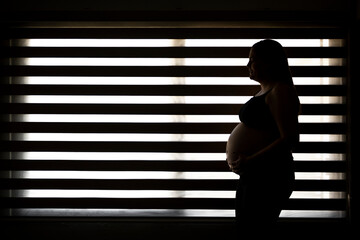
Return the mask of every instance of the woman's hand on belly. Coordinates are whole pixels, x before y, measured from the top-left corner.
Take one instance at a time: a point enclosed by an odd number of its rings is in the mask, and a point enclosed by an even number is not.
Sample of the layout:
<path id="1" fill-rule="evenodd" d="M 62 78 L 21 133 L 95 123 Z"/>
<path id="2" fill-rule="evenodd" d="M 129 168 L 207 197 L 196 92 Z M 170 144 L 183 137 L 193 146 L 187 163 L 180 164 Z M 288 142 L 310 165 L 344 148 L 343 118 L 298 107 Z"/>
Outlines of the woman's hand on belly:
<path id="1" fill-rule="evenodd" d="M 249 159 L 246 155 L 240 154 L 238 154 L 238 156 L 235 160 L 231 161 L 228 161 L 228 158 L 227 161 L 231 171 L 235 173 L 240 175 L 242 173 L 246 170 L 248 163 Z"/>

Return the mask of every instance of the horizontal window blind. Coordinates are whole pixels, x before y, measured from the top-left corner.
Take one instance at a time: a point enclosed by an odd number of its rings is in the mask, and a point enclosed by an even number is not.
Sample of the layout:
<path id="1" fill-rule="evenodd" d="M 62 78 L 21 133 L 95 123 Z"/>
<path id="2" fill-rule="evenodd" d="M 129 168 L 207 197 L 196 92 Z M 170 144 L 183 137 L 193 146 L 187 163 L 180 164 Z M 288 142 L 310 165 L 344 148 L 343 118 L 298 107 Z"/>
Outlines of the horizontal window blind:
<path id="1" fill-rule="evenodd" d="M 1 51 L 3 62 L 1 68 L 2 122 L 1 201 L 3 216 L 43 216 L 190 217 L 234 217 L 234 202 L 237 176 L 229 171 L 225 159 L 225 147 L 228 136 L 239 121 L 237 114 L 243 103 L 259 90 L 259 86 L 248 78 L 247 60 L 250 47 L 262 38 L 274 38 L 285 47 L 302 106 L 302 112 L 299 118 L 301 129 L 300 143 L 294 153 L 296 172 L 296 188 L 287 207 L 281 212 L 281 218 L 346 218 L 346 89 L 345 85 L 346 63 L 345 35 L 341 28 L 252 28 L 234 27 L 212 28 L 170 27 L 154 28 L 110 27 L 30 27 L 8 29 Z"/>

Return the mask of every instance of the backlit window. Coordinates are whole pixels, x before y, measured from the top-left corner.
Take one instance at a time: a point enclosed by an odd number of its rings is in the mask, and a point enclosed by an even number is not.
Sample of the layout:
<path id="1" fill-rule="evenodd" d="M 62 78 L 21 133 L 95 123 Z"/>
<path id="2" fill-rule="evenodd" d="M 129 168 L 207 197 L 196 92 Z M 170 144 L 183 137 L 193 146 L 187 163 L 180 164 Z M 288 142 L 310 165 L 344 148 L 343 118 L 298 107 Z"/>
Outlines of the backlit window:
<path id="1" fill-rule="evenodd" d="M 256 36 L 240 38 L 237 31 L 246 33 L 246 29 L 228 29 L 234 35 L 223 40 L 216 29 L 209 29 L 200 37 L 191 38 L 186 34 L 180 39 L 176 28 L 162 33 L 160 29 L 141 39 L 121 34 L 122 27 L 118 29 L 113 38 L 92 38 L 98 30 L 89 28 L 88 35 L 81 37 L 73 27 L 72 36 L 63 36 L 53 28 L 46 37 L 25 31 L 20 38 L 13 38 L 8 49 L 10 64 L 7 68 L 9 83 L 6 87 L 9 99 L 7 128 L 9 137 L 5 144 L 8 153 L 2 170 L 5 174 L 7 216 L 96 216 L 217 217 L 234 217 L 234 199 L 237 176 L 228 170 L 225 160 L 225 145 L 232 128 L 239 122 L 237 114 L 239 109 L 258 89 L 258 85 L 247 77 L 247 58 L 250 47 L 264 37 L 260 31 Z M 346 59 L 343 36 L 329 37 L 325 28 L 314 36 L 303 36 L 300 29 L 298 35 L 279 39 L 276 33 L 287 30 L 275 29 L 273 38 L 285 46 L 304 112 L 298 117 L 301 124 L 300 146 L 294 153 L 296 165 L 296 189 L 291 197 L 291 203 L 281 214 L 281 218 L 345 218 L 345 214 L 346 112 L 345 71 Z"/>

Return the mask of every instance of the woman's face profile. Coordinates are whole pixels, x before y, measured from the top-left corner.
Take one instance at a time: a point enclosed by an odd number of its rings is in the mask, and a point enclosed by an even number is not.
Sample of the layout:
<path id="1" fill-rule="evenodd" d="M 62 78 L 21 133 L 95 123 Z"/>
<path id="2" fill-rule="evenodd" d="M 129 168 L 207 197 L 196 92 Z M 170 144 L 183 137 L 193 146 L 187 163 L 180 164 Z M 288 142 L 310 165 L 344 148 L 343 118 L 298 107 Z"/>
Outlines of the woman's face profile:
<path id="1" fill-rule="evenodd" d="M 249 55 L 249 61 L 247 65 L 249 72 L 249 78 L 258 82 L 262 82 L 267 81 L 265 80 L 269 78 L 270 69 L 271 67 L 270 63 L 263 59 L 262 57 L 258 56 L 253 48 L 251 48 Z"/>
<path id="2" fill-rule="evenodd" d="M 251 49 L 249 55 L 249 61 L 247 65 L 249 71 L 249 75 L 250 79 L 254 80 L 258 80 L 259 70 L 259 63 L 258 59 L 255 58 L 255 53 L 253 49 Z"/>

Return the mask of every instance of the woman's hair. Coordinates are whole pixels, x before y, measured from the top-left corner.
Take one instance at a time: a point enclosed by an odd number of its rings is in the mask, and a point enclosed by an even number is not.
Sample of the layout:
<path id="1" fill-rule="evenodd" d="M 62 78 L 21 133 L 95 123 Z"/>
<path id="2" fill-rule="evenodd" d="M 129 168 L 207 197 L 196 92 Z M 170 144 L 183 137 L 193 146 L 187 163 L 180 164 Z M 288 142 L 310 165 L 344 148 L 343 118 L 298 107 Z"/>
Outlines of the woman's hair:
<path id="1" fill-rule="evenodd" d="M 266 63 L 267 69 L 267 74 L 269 74 L 272 79 L 278 81 L 294 85 L 293 84 L 292 75 L 289 66 L 287 57 L 285 52 L 281 44 L 274 40 L 269 39 L 265 39 L 254 44 L 252 48 L 255 54 L 255 57 L 261 59 Z"/>

